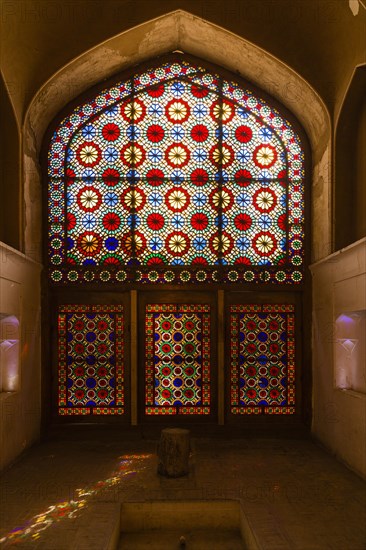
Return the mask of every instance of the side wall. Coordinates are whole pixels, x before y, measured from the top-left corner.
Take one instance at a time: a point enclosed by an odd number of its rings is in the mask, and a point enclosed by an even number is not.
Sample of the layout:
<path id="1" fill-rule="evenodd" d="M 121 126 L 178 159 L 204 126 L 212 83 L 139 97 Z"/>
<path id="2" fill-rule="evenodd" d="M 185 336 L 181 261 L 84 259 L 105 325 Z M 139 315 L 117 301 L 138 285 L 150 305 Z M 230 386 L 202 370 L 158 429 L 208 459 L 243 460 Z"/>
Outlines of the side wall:
<path id="1" fill-rule="evenodd" d="M 0 241 L 4 242 L 8 245 L 20 250 L 22 245 L 21 224 L 21 203 L 20 194 L 21 190 L 20 179 L 20 134 L 16 117 L 9 94 L 2 76 L 0 73 L 0 125 L 1 129 L 0 134 L 0 191 L 1 195 L 0 208 Z"/>
<path id="2" fill-rule="evenodd" d="M 366 73 L 364 65 L 355 68 L 342 101 L 338 101 L 334 118 L 333 193 L 333 220 L 334 242 L 331 250 L 339 250 L 330 255 L 324 249 L 319 256 L 312 251 L 313 263 L 311 269 L 313 276 L 313 434 L 317 438 L 355 471 L 366 477 L 366 394 L 350 390 L 337 388 L 336 369 L 340 367 L 349 375 L 357 362 L 361 378 L 364 382 L 366 357 L 362 356 L 364 348 L 360 342 L 352 341 L 358 348 L 351 351 L 342 347 L 341 335 L 337 333 L 336 320 L 343 313 L 366 311 L 366 280 L 365 269 L 366 255 L 364 206 L 366 189 L 364 144 L 365 134 L 365 105 L 364 90 Z M 320 220 L 313 216 L 313 245 L 322 240 Z M 319 211 L 320 217 L 327 206 L 324 202 Z M 313 199 L 314 203 L 319 200 L 315 193 Z M 330 204 L 327 212 L 331 212 Z"/>
<path id="3" fill-rule="evenodd" d="M 40 352 L 40 277 L 41 265 L 33 259 L 34 247 L 29 247 L 26 256 L 21 252 L 23 241 L 23 215 L 22 196 L 20 181 L 21 174 L 20 163 L 22 137 L 13 107 L 11 94 L 1 78 L 1 94 L 0 125 L 1 133 L 0 202 L 0 254 L 0 313 L 1 327 L 0 334 L 1 354 L 0 433 L 0 469 L 4 468 L 24 450 L 40 438 L 40 425 L 41 359 Z M 14 333 L 14 327 L 6 320 L 10 316 L 15 316 L 19 322 L 19 335 Z M 18 369 L 15 373 L 14 361 L 18 360 Z M 20 341 L 16 344 L 14 338 Z"/>
<path id="4" fill-rule="evenodd" d="M 40 431 L 40 394 L 41 390 L 40 369 L 40 274 L 41 266 L 21 253 L 0 242 L 0 313 L 16 316 L 20 321 L 19 372 L 20 378 L 18 391 L 0 393 L 0 469 L 4 468 L 26 448 L 39 439 Z"/>
<path id="5" fill-rule="evenodd" d="M 340 313 L 366 310 L 366 237 L 346 248 L 327 257 L 311 266 L 313 278 L 313 434 L 343 461 L 359 474 L 366 478 L 366 394 L 336 387 L 335 371 L 338 337 L 335 328 L 335 322 Z"/>

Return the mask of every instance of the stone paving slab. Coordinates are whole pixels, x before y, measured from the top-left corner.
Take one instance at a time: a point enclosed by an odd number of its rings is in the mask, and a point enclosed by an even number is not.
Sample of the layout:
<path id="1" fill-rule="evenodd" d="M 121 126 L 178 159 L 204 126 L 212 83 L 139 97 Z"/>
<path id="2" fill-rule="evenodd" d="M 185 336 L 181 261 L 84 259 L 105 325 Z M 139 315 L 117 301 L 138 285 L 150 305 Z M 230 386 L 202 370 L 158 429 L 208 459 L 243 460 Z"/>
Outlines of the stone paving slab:
<path id="1" fill-rule="evenodd" d="M 50 441 L 36 446 L 1 475 L 0 530 L 1 548 L 8 548 L 15 542 L 18 549 L 29 548 L 48 550 L 101 550 L 108 547 L 100 544 L 114 544 L 113 533 L 116 529 L 116 512 L 122 502 L 142 502 L 150 500 L 240 499 L 256 539 L 263 550 L 366 550 L 366 483 L 310 440 L 235 440 L 193 439 L 189 474 L 183 478 L 169 479 L 157 475 L 156 441 L 140 440 L 120 440 L 109 442 L 104 440 Z"/>

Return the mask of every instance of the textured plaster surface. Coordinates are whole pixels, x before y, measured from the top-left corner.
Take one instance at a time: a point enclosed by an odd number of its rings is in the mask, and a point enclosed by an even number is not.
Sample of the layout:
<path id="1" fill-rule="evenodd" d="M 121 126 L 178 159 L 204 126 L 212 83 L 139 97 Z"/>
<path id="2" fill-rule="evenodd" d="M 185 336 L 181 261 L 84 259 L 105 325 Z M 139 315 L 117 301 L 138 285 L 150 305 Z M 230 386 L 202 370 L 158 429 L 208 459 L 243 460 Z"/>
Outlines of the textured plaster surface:
<path id="1" fill-rule="evenodd" d="M 331 175 L 331 148 L 329 144 L 320 160 L 313 166 L 313 182 L 311 192 L 311 226 L 312 230 L 311 235 L 311 261 L 315 262 L 322 258 L 327 257 L 332 251 L 332 234 L 331 221 L 332 217 L 331 198 L 331 190 L 332 186 Z"/>
<path id="2" fill-rule="evenodd" d="M 9 86 L 20 123 L 24 120 L 25 111 L 35 93 L 58 69 L 90 48 L 132 27 L 175 10 L 184 10 L 244 37 L 284 61 L 307 79 L 326 102 L 330 110 L 343 94 L 355 64 L 365 62 L 365 40 L 366 10 L 360 8 L 357 16 L 352 15 L 348 0 L 225 0 L 169 0 L 154 2 L 150 0 L 71 0 L 7 0 L 2 3 L 2 55 L 1 63 L 5 79 Z"/>
<path id="3" fill-rule="evenodd" d="M 237 72 L 275 97 L 297 116 L 307 132 L 313 145 L 325 147 L 329 130 L 329 122 L 326 109 L 320 98 L 303 78 L 286 65 L 268 53 L 242 38 L 218 26 L 182 11 L 177 11 L 152 21 L 147 22 L 122 33 L 91 49 L 65 66 L 48 81 L 35 96 L 26 115 L 35 132 L 38 150 L 46 127 L 62 106 L 86 89 L 130 65 L 152 58 L 160 54 L 179 49 L 225 67 L 232 71 Z"/>
<path id="4" fill-rule="evenodd" d="M 340 312 L 366 310 L 366 238 L 347 248 L 326 258 L 311 266 L 313 280 L 313 434 L 357 472 L 366 478 L 366 394 L 338 389 L 335 383 L 335 346 L 336 342 L 335 321 Z"/>
<path id="5" fill-rule="evenodd" d="M 20 341 L 20 385 L 18 391 L 0 394 L 0 469 L 16 458 L 22 451 L 38 439 L 40 427 L 40 374 L 41 370 L 40 361 L 40 274 L 41 266 L 25 256 L 4 245 L 0 244 L 0 260 L 1 264 L 0 281 L 6 282 L 0 295 L 0 311 L 19 316 L 21 336 Z M 10 294 L 6 289 L 9 285 L 14 287 L 14 293 Z"/>
<path id="6" fill-rule="evenodd" d="M 24 155 L 23 160 L 24 188 L 23 187 L 24 213 L 24 233 L 25 253 L 32 259 L 41 262 L 42 260 L 41 248 L 42 236 L 42 193 L 41 172 L 39 164 L 35 156 Z"/>

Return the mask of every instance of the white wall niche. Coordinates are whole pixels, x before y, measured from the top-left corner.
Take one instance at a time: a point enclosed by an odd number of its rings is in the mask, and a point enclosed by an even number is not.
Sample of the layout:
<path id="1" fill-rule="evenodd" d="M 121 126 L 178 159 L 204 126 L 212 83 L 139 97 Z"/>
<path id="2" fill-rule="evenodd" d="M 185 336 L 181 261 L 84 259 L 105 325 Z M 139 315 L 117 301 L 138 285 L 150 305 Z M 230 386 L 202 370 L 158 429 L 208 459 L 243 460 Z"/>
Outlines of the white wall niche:
<path id="1" fill-rule="evenodd" d="M 335 384 L 338 389 L 347 390 L 366 394 L 366 345 L 365 341 L 366 329 L 366 310 L 356 310 L 343 312 L 337 316 L 335 323 L 335 344 L 334 348 L 335 366 Z"/>
<path id="2" fill-rule="evenodd" d="M 14 392 L 19 390 L 20 376 L 19 336 L 20 332 L 20 324 L 18 319 L 14 314 L 2 313 L 0 311 L 0 392 Z"/>

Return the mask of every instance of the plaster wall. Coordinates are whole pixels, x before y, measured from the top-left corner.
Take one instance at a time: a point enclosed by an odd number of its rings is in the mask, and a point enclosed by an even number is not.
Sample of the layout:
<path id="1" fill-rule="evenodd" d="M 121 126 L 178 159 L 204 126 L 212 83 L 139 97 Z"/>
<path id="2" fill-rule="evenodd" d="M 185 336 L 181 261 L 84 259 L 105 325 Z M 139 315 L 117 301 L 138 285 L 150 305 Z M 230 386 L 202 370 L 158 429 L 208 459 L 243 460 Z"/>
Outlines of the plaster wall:
<path id="1" fill-rule="evenodd" d="M 215 25 L 219 25 L 257 45 L 282 60 L 301 74 L 322 97 L 331 111 L 334 105 L 338 109 L 355 65 L 365 61 L 365 34 L 366 12 L 360 4 L 357 16 L 352 14 L 348 0 L 215 0 L 162 0 L 155 2 L 151 0 L 3 0 L 1 8 L 2 35 L 1 39 L 2 55 L 0 60 L 20 124 L 23 120 L 27 107 L 38 90 L 58 70 L 87 50 L 111 37 L 149 20 L 160 17 L 170 11 L 183 10 Z M 191 37 L 198 43 L 203 37 L 200 33 Z M 155 36 L 154 40 L 163 40 L 164 36 Z"/>
<path id="2" fill-rule="evenodd" d="M 17 249 L 21 249 L 22 244 L 21 225 L 21 207 L 20 164 L 20 132 L 10 96 L 6 87 L 1 72 L 0 74 L 0 124 L 1 128 L 0 135 L 0 191 L 1 195 L 0 208 L 0 240 Z"/>
<path id="3" fill-rule="evenodd" d="M 366 237 L 346 248 L 327 257 L 311 266 L 313 281 L 313 422 L 312 429 L 314 436 L 359 474 L 366 478 L 366 394 L 336 387 L 335 372 L 335 355 L 337 351 L 337 338 L 335 322 L 340 313 L 366 310 Z M 364 356 L 360 361 L 366 361 Z"/>
<path id="4" fill-rule="evenodd" d="M 40 371 L 40 276 L 41 266 L 30 258 L 0 242 L 0 312 L 14 315 L 20 320 L 20 379 L 18 391 L 0 393 L 0 469 L 4 468 L 24 450 L 40 438 L 40 394 L 41 388 Z"/>
<path id="5" fill-rule="evenodd" d="M 366 87 L 366 64 L 356 67 L 343 102 L 341 111 L 335 126 L 335 155 L 334 215 L 335 219 L 334 228 L 334 238 L 335 250 L 341 249 L 366 236 L 366 218 L 364 214 L 366 203 L 366 99 L 365 91 Z"/>

